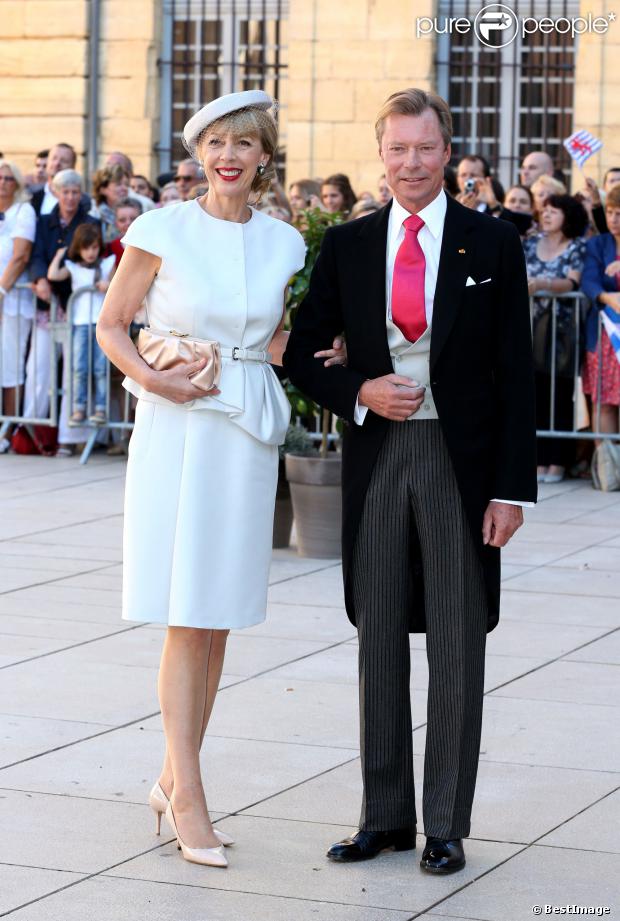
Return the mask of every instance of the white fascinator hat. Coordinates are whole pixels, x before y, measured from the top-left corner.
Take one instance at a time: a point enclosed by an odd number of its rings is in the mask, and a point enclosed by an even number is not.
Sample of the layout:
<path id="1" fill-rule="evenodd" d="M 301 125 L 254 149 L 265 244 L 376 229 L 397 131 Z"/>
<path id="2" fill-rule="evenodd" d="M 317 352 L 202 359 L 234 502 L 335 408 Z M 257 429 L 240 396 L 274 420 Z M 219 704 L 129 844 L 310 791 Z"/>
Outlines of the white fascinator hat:
<path id="1" fill-rule="evenodd" d="M 269 111 L 275 116 L 277 109 L 277 103 L 269 94 L 261 90 L 251 90 L 224 95 L 211 101 L 192 116 L 184 126 L 182 140 L 184 146 L 191 156 L 195 157 L 201 136 L 209 126 L 223 117 L 232 113 L 254 109 Z"/>

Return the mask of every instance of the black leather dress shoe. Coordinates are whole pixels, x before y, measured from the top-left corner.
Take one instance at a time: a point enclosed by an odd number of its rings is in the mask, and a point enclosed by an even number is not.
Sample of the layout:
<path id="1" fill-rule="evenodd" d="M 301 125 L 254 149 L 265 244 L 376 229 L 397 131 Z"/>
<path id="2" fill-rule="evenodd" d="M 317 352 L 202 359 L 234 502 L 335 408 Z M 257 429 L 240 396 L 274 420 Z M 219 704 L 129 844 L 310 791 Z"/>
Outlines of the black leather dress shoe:
<path id="1" fill-rule="evenodd" d="M 428 836 L 420 864 L 423 869 L 436 873 L 448 873 L 455 872 L 463 868 L 466 863 L 462 839 L 445 839 Z"/>
<path id="2" fill-rule="evenodd" d="M 372 831 L 360 830 L 354 835 L 331 846 L 327 853 L 329 859 L 339 862 L 352 862 L 365 860 L 373 858 L 381 852 L 386 850 L 403 851 L 415 849 L 416 839 L 416 827 L 386 831 Z"/>

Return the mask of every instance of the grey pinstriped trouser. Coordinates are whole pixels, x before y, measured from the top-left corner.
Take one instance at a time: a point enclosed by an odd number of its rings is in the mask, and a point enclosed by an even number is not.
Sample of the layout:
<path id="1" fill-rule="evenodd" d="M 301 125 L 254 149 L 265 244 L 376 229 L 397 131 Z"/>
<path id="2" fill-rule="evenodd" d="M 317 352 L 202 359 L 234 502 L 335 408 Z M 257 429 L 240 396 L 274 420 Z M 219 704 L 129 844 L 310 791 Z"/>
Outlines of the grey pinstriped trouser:
<path id="1" fill-rule="evenodd" d="M 467 838 L 477 773 L 482 716 L 487 615 L 487 603 L 481 564 L 477 555 L 439 421 L 391 422 L 368 488 L 353 555 L 352 584 L 359 639 L 361 748 L 364 789 L 360 827 L 369 830 L 386 830 L 413 826 L 416 822 L 413 770 L 410 688 L 410 658 L 408 626 L 412 586 L 410 555 L 412 532 L 416 529 L 421 547 L 425 589 L 429 685 L 423 795 L 424 834 L 445 838 Z"/>

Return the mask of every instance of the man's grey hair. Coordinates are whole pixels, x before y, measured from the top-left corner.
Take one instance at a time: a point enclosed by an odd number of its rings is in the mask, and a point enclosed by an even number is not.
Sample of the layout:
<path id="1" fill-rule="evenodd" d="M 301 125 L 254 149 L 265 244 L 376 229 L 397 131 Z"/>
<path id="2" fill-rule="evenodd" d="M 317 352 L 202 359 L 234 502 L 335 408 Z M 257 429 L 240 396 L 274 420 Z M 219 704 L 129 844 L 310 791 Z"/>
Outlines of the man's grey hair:
<path id="1" fill-rule="evenodd" d="M 83 191 L 83 181 L 81 176 L 75 169 L 65 169 L 58 172 L 53 178 L 51 182 L 51 185 L 54 191 L 58 191 L 63 188 L 71 186 L 77 186 Z"/>
<path id="2" fill-rule="evenodd" d="M 204 178 L 204 171 L 201 165 L 193 158 L 189 157 L 179 162 L 178 166 L 185 165 L 190 165 L 194 168 L 196 172 L 196 176 L 200 178 Z"/>

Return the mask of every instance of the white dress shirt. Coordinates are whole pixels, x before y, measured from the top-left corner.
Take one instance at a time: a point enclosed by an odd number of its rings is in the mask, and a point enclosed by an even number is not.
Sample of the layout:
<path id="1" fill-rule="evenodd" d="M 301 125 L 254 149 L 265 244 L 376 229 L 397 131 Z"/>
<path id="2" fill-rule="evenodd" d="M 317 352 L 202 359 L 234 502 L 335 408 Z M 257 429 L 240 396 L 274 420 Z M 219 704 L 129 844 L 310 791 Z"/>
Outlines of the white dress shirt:
<path id="1" fill-rule="evenodd" d="M 442 189 L 432 202 L 416 213 L 425 223 L 418 233 L 418 239 L 425 258 L 425 307 L 427 326 L 431 325 L 444 225 L 447 208 L 446 192 Z M 391 319 L 392 315 L 391 299 L 394 268 L 397 252 L 405 237 L 404 221 L 412 215 L 393 197 L 388 222 L 386 257 L 386 310 L 387 318 Z M 368 408 L 356 402 L 354 413 L 354 422 L 359 425 L 363 424 Z M 494 501 L 526 507 L 533 507 L 536 503 L 502 499 L 495 499 Z"/>
<path id="2" fill-rule="evenodd" d="M 45 215 L 50 213 L 58 202 L 58 198 L 53 192 L 48 181 L 46 182 L 44 188 L 44 195 L 41 206 L 40 215 Z"/>

